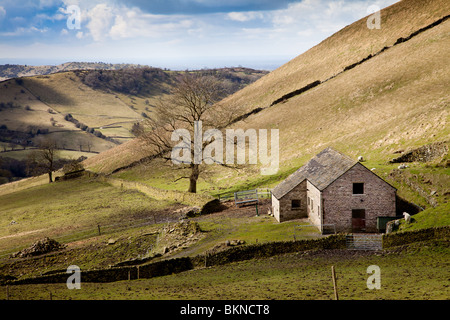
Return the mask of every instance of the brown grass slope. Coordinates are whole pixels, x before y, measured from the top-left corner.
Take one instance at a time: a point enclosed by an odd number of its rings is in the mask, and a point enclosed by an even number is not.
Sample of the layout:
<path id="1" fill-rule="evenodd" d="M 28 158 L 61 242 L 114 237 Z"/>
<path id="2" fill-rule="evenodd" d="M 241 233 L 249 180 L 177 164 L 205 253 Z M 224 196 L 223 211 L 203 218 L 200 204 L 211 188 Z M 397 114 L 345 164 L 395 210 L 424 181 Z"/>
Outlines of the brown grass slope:
<path id="1" fill-rule="evenodd" d="M 448 121 L 450 100 L 448 58 L 450 34 L 450 19 L 443 23 L 418 35 L 409 41 L 402 43 L 318 86 L 302 94 L 267 109 L 234 126 L 246 128 L 278 128 L 280 132 L 280 158 L 283 163 L 306 154 L 311 155 L 330 145 L 335 147 L 355 157 L 361 154 L 373 159 L 386 161 L 390 160 L 394 152 L 401 149 L 420 146 L 431 142 L 447 140 L 450 132 Z"/>
<path id="2" fill-rule="evenodd" d="M 355 22 L 339 31 L 316 46 L 305 52 L 251 85 L 224 100 L 229 104 L 240 105 L 248 111 L 261 107 L 266 107 L 284 95 L 301 88 L 317 80 L 324 81 L 344 70 L 344 68 L 382 50 L 386 46 L 392 46 L 399 38 L 408 36 L 412 33 L 432 23 L 449 14 L 450 8 L 448 1 L 442 0 L 403 0 L 381 11 L 381 29 L 367 29 L 367 17 Z"/>

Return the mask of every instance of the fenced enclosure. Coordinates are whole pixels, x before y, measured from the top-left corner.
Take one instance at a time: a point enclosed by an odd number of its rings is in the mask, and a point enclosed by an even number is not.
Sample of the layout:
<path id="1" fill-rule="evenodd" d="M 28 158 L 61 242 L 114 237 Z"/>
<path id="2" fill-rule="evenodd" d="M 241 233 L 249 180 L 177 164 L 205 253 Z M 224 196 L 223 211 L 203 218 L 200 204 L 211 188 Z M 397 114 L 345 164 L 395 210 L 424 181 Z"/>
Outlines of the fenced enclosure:
<path id="1" fill-rule="evenodd" d="M 346 245 L 347 249 L 354 250 L 382 250 L 382 242 L 383 234 L 352 234 L 346 236 Z"/>
<path id="2" fill-rule="evenodd" d="M 256 204 L 258 201 L 258 199 L 270 199 L 272 194 L 271 189 L 267 188 L 259 188 L 255 189 L 219 194 L 218 199 L 223 202 L 226 201 L 234 200 L 236 205 L 241 204 Z"/>

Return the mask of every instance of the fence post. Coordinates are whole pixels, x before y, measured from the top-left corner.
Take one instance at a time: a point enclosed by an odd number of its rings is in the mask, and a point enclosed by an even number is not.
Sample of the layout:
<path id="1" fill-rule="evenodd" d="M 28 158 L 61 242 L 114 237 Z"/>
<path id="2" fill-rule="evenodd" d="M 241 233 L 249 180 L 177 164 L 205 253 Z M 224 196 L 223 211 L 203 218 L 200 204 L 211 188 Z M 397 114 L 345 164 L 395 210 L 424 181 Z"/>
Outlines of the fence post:
<path id="1" fill-rule="evenodd" d="M 101 235 L 100 224 L 97 225 L 98 229 L 98 235 Z"/>
<path id="2" fill-rule="evenodd" d="M 334 290 L 335 300 L 340 300 L 338 299 L 337 284 L 336 279 L 335 270 L 334 266 L 331 266 L 332 273 L 332 277 Z"/>

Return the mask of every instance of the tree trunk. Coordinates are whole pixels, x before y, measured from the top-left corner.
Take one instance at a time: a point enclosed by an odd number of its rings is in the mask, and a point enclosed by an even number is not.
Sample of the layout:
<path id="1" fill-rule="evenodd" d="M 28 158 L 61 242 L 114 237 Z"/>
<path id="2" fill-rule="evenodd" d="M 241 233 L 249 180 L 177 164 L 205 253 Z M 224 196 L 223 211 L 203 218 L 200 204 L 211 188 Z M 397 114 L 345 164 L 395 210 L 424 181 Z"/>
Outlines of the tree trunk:
<path id="1" fill-rule="evenodd" d="M 189 188 L 188 192 L 192 193 L 196 193 L 197 189 L 197 182 L 199 175 L 199 165 L 197 164 L 191 164 L 191 174 L 189 180 L 190 181 Z"/>
<path id="2" fill-rule="evenodd" d="M 52 183 L 53 182 L 52 175 L 52 171 L 50 171 L 48 172 L 49 178 L 49 183 Z"/>

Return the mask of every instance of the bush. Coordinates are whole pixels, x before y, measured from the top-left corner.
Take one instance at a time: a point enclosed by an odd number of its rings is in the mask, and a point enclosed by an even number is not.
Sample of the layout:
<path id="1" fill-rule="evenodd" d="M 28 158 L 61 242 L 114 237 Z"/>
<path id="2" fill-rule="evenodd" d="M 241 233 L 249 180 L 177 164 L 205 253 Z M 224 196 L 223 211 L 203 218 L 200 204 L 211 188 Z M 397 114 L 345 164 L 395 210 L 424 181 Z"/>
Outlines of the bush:
<path id="1" fill-rule="evenodd" d="M 79 162 L 81 161 L 75 160 L 64 165 L 62 171 L 63 169 L 64 174 L 70 174 L 68 173 L 79 171 L 84 169 L 84 167 L 82 163 Z"/>

